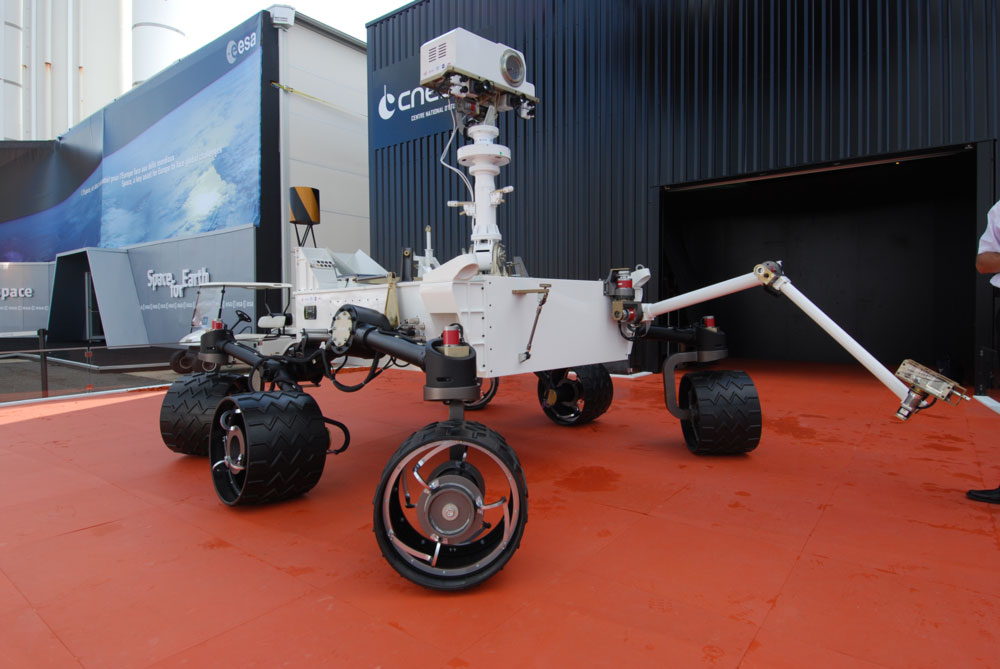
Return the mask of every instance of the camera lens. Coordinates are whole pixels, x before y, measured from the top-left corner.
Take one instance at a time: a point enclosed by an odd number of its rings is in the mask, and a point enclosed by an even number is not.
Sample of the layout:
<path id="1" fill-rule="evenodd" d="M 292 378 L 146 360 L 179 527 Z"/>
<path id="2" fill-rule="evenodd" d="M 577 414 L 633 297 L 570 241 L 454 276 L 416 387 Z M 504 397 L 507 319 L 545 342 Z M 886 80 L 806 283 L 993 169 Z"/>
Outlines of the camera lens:
<path id="1" fill-rule="evenodd" d="M 507 83 L 513 86 L 518 86 L 524 81 L 525 73 L 525 68 L 523 60 L 519 54 L 512 50 L 506 50 L 501 57 L 501 70 L 503 77 Z"/>

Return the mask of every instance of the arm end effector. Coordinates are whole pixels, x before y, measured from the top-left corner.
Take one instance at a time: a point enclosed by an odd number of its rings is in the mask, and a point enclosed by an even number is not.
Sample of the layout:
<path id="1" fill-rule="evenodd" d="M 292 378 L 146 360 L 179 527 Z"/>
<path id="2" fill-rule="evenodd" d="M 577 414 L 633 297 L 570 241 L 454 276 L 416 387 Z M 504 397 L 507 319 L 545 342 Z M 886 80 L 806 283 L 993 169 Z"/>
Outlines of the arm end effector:
<path id="1" fill-rule="evenodd" d="M 966 389 L 950 379 L 907 358 L 900 366 L 895 375 L 909 385 L 909 390 L 896 413 L 896 417 L 902 420 L 906 420 L 920 409 L 928 407 L 939 398 L 956 406 L 962 399 L 969 401 L 970 397 L 964 394 Z"/>

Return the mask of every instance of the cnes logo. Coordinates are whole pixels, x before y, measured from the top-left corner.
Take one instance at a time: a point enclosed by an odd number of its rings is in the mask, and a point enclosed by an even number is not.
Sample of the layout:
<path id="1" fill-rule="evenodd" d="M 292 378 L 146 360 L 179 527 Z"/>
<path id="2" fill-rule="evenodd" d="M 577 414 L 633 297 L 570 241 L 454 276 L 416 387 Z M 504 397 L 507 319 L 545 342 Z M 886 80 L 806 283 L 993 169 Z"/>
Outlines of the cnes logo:
<path id="1" fill-rule="evenodd" d="M 230 40 L 227 45 L 225 53 L 227 61 L 230 65 L 234 64 L 239 56 L 250 51 L 257 43 L 257 36 L 256 31 L 239 40 Z"/>
<path id="2" fill-rule="evenodd" d="M 396 97 L 387 91 L 387 87 L 383 85 L 384 93 L 378 104 L 378 111 L 379 115 L 383 120 L 387 120 L 391 119 L 396 110 L 391 108 L 390 105 L 394 105 L 396 101 Z"/>
<path id="3" fill-rule="evenodd" d="M 408 111 L 423 106 L 428 103 L 440 101 L 440 97 L 436 92 L 419 86 L 411 90 L 402 91 L 398 96 L 388 92 L 387 86 L 383 85 L 383 94 L 378 105 L 378 114 L 384 120 L 390 120 L 397 111 Z"/>

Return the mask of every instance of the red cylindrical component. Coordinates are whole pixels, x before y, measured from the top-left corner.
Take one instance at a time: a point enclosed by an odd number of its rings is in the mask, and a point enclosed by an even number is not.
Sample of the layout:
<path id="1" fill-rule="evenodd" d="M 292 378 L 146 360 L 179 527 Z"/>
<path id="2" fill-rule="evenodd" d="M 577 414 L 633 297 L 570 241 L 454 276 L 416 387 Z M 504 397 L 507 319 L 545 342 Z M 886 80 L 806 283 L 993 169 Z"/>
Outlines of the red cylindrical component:
<path id="1" fill-rule="evenodd" d="M 626 279 L 617 279 L 617 288 L 633 288 L 633 282 L 630 277 Z"/>
<path id="2" fill-rule="evenodd" d="M 212 323 L 212 329 L 215 330 L 219 330 L 223 329 L 224 325 L 222 321 L 220 320 L 213 320 Z"/>
<path id="3" fill-rule="evenodd" d="M 460 328 L 456 325 L 450 325 L 445 327 L 442 333 L 443 345 L 446 346 L 456 346 L 461 343 Z"/>
<path id="4" fill-rule="evenodd" d="M 704 316 L 702 319 L 702 325 L 705 327 L 715 327 L 716 323 L 715 322 L 715 316 Z"/>

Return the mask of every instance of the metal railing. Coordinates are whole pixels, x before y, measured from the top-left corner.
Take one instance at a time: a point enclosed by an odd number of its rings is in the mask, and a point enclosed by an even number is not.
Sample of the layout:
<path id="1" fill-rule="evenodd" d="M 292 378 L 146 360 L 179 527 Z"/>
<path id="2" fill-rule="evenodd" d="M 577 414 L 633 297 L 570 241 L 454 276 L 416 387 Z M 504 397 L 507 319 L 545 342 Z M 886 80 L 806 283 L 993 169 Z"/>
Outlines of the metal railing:
<path id="1" fill-rule="evenodd" d="M 47 332 L 43 329 L 37 331 L 37 344 L 31 348 L 8 348 L 0 351 L 0 404 L 140 388 L 166 387 L 178 376 L 169 368 L 171 349 L 155 347 L 115 347 L 88 345 L 50 345 L 47 339 Z"/>

